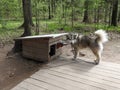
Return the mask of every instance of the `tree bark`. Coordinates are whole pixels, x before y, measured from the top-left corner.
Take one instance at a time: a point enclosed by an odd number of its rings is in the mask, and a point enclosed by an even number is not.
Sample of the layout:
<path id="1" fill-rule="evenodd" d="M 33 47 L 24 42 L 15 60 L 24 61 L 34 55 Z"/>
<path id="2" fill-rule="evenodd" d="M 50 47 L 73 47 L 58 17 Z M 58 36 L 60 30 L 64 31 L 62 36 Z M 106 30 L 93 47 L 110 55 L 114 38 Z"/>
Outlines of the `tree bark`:
<path id="1" fill-rule="evenodd" d="M 108 19 L 109 23 L 108 22 L 109 26 L 111 25 L 111 21 L 112 11 L 112 5 L 113 7 L 112 3 L 110 3 L 109 8 L 109 21 Z"/>
<path id="2" fill-rule="evenodd" d="M 85 10 L 84 13 L 83 22 L 88 23 L 89 23 L 89 19 L 88 12 L 89 1 L 87 0 L 85 0 L 84 5 Z"/>
<path id="3" fill-rule="evenodd" d="M 24 12 L 27 7 L 28 11 L 27 14 L 28 12 L 27 17 L 28 19 L 29 17 L 29 20 L 30 26 L 34 26 L 34 24 L 32 20 L 32 11 L 31 4 L 31 0 L 27 0 L 26 2 L 26 0 L 22 0 L 23 8 L 23 14 L 25 19 L 25 14 L 24 16 L 25 12 Z M 24 20 L 23 24 L 18 28 L 20 28 L 24 27 L 26 22 Z"/>
<path id="4" fill-rule="evenodd" d="M 71 0 L 71 5 L 72 11 L 71 18 L 72 26 L 71 24 L 72 27 L 72 31 L 74 27 L 74 2 L 75 1 Z"/>
<path id="5" fill-rule="evenodd" d="M 98 7 L 97 12 L 97 23 L 99 23 L 100 17 L 100 7 Z"/>
<path id="6" fill-rule="evenodd" d="M 23 8 L 24 24 L 24 33 L 20 36 L 22 37 L 26 36 L 30 36 L 31 34 L 31 21 L 29 15 L 31 12 L 31 8 L 30 10 L 31 6 L 30 7 L 31 0 L 22 0 Z M 22 40 L 17 40 L 16 38 L 15 43 L 13 49 L 13 51 L 14 53 L 19 52 L 23 51 L 22 50 Z"/>
<path id="7" fill-rule="evenodd" d="M 118 0 L 114 0 L 113 3 L 112 18 L 111 25 L 112 26 L 117 26 L 117 19 L 118 7 Z"/>
<path id="8" fill-rule="evenodd" d="M 52 18 L 51 11 L 51 0 L 48 0 L 48 12 L 49 14 L 48 19 L 51 19 Z"/>
<path id="9" fill-rule="evenodd" d="M 106 25 L 107 21 L 108 9 L 108 3 L 105 2 L 105 10 L 104 14 L 105 12 L 104 17 L 104 22 Z"/>
<path id="10" fill-rule="evenodd" d="M 54 4 L 55 0 L 51 0 L 51 13 L 52 19 L 54 16 Z"/>
<path id="11" fill-rule="evenodd" d="M 24 23 L 24 32 L 22 36 L 30 36 L 31 34 L 31 29 L 30 31 L 31 23 L 31 18 L 30 20 L 31 14 L 31 5 L 30 7 L 31 3 L 30 5 L 31 1 L 32 0 L 22 0 L 23 5 L 23 9 Z"/>
<path id="12" fill-rule="evenodd" d="M 97 21 L 97 9 L 95 7 L 94 12 L 94 23 L 98 22 Z"/>
<path id="13" fill-rule="evenodd" d="M 120 22 L 120 9 L 119 11 L 118 18 L 118 22 Z"/>

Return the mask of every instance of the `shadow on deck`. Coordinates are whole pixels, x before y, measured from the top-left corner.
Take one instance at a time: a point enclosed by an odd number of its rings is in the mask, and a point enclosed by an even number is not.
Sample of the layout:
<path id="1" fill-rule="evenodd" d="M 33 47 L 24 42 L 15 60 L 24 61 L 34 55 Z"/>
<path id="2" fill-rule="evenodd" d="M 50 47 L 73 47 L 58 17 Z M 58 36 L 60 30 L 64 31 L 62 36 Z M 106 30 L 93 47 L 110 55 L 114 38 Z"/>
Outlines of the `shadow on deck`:
<path id="1" fill-rule="evenodd" d="M 91 62 L 81 60 L 73 61 L 69 58 L 65 59 L 66 58 L 62 57 L 58 60 L 56 60 L 52 61 L 46 65 L 37 72 L 31 76 L 20 83 L 12 89 L 10 90 L 120 90 L 120 65 L 118 64 L 107 62 L 102 62 L 98 65 L 95 65 Z"/>

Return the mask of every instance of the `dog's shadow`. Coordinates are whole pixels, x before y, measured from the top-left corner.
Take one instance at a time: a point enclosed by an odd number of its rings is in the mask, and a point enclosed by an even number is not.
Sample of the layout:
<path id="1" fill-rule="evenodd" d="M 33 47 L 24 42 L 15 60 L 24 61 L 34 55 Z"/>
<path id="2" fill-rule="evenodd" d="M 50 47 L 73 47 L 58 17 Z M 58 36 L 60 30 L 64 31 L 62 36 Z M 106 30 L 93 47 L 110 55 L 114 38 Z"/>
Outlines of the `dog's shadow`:
<path id="1" fill-rule="evenodd" d="M 86 60 L 80 59 L 76 59 L 78 60 L 72 60 L 73 64 L 72 62 L 73 67 L 72 65 L 70 68 L 76 71 L 88 72 L 89 71 L 95 67 L 96 66 L 94 62 Z"/>

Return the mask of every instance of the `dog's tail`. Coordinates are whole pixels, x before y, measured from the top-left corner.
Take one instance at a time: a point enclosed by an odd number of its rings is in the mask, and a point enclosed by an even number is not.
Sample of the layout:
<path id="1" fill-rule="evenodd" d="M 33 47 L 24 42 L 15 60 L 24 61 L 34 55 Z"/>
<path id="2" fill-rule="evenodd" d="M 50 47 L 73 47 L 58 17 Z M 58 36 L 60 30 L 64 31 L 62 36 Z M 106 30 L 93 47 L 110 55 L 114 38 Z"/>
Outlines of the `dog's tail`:
<path id="1" fill-rule="evenodd" d="M 100 30 L 95 31 L 95 35 L 97 35 L 96 41 L 97 40 L 99 42 L 100 42 L 104 43 L 108 41 L 108 35 L 104 30 L 100 29 Z"/>

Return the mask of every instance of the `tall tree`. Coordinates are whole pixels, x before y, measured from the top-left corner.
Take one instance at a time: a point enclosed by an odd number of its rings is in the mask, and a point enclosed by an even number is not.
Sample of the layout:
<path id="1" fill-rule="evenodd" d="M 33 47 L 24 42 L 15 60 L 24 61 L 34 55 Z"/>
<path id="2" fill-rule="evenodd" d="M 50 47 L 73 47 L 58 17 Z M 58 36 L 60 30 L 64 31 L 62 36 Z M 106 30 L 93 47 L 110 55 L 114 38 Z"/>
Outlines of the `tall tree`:
<path id="1" fill-rule="evenodd" d="M 31 12 L 31 0 L 22 0 L 23 7 L 23 11 L 24 21 L 24 32 L 22 36 L 27 36 L 31 35 L 31 29 L 30 31 L 31 27 L 30 29 L 31 25 L 32 21 L 31 23 L 32 19 Z"/>
<path id="2" fill-rule="evenodd" d="M 51 0 L 48 0 L 48 14 L 49 12 L 48 16 L 49 14 L 48 18 L 51 19 L 52 18 L 51 11 Z"/>
<path id="3" fill-rule="evenodd" d="M 85 0 L 84 5 L 84 10 L 85 8 L 84 13 L 83 22 L 88 23 L 89 23 L 89 14 L 88 16 L 89 12 L 88 14 L 89 5 L 89 1 L 87 0 Z"/>
<path id="4" fill-rule="evenodd" d="M 118 18 L 118 22 L 120 22 L 120 9 L 119 11 Z"/>
<path id="5" fill-rule="evenodd" d="M 117 26 L 117 20 L 118 8 L 118 0 L 113 0 L 113 4 L 112 15 L 111 25 L 113 26 Z"/>
<path id="6" fill-rule="evenodd" d="M 31 34 L 31 21 L 29 15 L 31 12 L 31 8 L 30 10 L 31 6 L 31 3 L 30 5 L 31 1 L 32 0 L 22 0 L 23 8 L 24 24 L 24 33 L 20 36 L 22 37 L 26 36 L 30 36 Z M 13 52 L 18 52 L 22 51 L 22 41 L 20 40 L 15 40 L 15 44 L 13 48 Z"/>
<path id="7" fill-rule="evenodd" d="M 22 0 L 23 9 L 24 23 L 19 27 L 25 27 L 26 23 L 26 18 L 29 19 L 29 24 L 30 26 L 34 26 L 32 19 L 32 11 L 31 0 Z"/>

